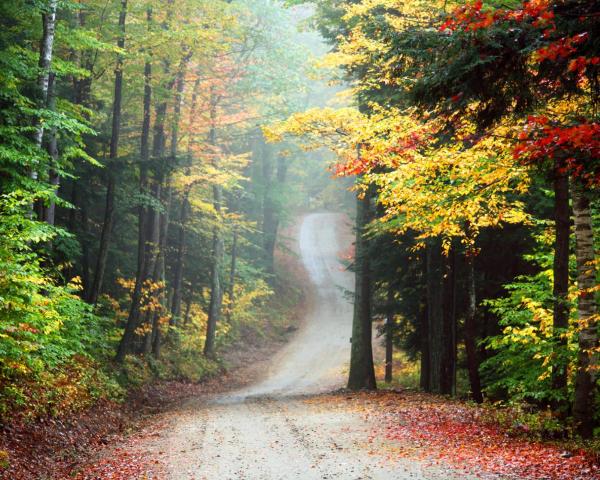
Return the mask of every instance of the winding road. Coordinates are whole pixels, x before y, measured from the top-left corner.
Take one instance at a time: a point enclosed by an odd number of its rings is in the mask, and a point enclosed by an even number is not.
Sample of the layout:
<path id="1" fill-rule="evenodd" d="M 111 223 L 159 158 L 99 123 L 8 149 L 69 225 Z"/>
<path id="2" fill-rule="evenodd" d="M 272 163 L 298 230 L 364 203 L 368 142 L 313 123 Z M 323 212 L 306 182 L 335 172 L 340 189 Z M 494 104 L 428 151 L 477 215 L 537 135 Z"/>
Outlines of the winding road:
<path id="1" fill-rule="evenodd" d="M 428 467 L 418 462 L 387 457 L 384 446 L 369 442 L 370 424 L 361 413 L 317 395 L 343 386 L 349 358 L 352 306 L 345 292 L 353 285 L 353 274 L 344 270 L 338 259 L 340 253 L 350 247 L 351 232 L 342 215 L 333 213 L 314 213 L 304 217 L 297 240 L 303 263 L 312 283 L 313 298 L 301 328 L 294 337 L 273 359 L 271 368 L 260 382 L 240 390 L 199 403 L 193 403 L 179 413 L 151 448 L 166 453 L 165 461 L 170 479 L 266 479 L 402 479 L 449 480 L 466 476 Z"/>

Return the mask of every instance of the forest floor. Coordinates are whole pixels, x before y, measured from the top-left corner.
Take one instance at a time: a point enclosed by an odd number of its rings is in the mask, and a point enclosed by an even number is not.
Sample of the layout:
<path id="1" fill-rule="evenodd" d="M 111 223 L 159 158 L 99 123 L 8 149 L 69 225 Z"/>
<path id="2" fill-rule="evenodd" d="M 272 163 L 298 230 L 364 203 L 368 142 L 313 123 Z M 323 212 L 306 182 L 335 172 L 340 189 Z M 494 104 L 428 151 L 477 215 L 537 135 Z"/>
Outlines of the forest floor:
<path id="1" fill-rule="evenodd" d="M 101 401 L 89 409 L 60 417 L 47 417 L 33 423 L 19 422 L 4 426 L 0 433 L 0 452 L 5 452 L 8 468 L 0 469 L 0 480 L 59 480 L 76 477 L 83 467 L 92 468 L 87 464 L 107 448 L 122 444 L 125 440 L 141 434 L 149 428 L 160 426 L 168 415 L 179 410 L 189 399 L 214 395 L 232 388 L 238 388 L 254 380 L 261 364 L 266 364 L 285 342 L 284 338 L 272 338 L 267 342 L 242 346 L 238 345 L 224 354 L 223 363 L 227 365 L 227 370 L 218 376 L 210 378 L 200 383 L 191 383 L 179 381 L 158 381 L 132 391 L 125 402 Z M 140 467 L 129 465 L 139 460 L 123 451 L 123 456 L 129 458 L 118 468 L 120 477 L 113 477 L 107 472 L 106 476 L 98 469 L 92 478 L 99 479 L 108 478 L 135 479 L 129 472 L 138 471 Z"/>
<path id="2" fill-rule="evenodd" d="M 175 396 L 168 409 L 138 418 L 134 426 L 96 443 L 96 453 L 85 462 L 76 462 L 70 449 L 70 467 L 45 476 L 20 478 L 74 478 L 78 480 L 107 479 L 121 480 L 140 479 L 397 479 L 401 480 L 542 479 L 571 480 L 600 479 L 600 467 L 589 454 L 578 450 L 565 451 L 564 446 L 538 442 L 510 435 L 489 415 L 487 409 L 457 400 L 418 393 L 407 389 L 354 393 L 338 389 L 344 383 L 349 352 L 352 309 L 346 292 L 352 288 L 353 276 L 342 267 L 339 259 L 351 249 L 352 231 L 343 216 L 321 213 L 305 216 L 299 230 L 292 231 L 290 236 L 297 239 L 297 252 L 306 270 L 305 317 L 290 341 L 236 354 L 228 377 L 212 380 L 198 386 L 164 385 L 162 395 Z M 376 348 L 376 356 L 381 357 L 381 349 Z"/>

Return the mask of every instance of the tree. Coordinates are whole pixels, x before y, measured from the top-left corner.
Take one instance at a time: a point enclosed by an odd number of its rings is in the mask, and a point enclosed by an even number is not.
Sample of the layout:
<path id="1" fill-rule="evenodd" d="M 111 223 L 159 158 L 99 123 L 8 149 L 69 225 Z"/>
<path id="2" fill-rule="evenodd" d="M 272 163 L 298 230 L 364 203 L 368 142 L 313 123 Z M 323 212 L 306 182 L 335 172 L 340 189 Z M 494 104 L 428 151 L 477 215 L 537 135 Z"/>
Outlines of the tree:
<path id="1" fill-rule="evenodd" d="M 108 180 L 106 194 L 106 201 L 104 215 L 93 284 L 89 293 L 88 302 L 92 304 L 96 303 L 102 288 L 110 239 L 114 220 L 114 203 L 116 179 L 114 169 L 116 167 L 115 162 L 118 157 L 118 153 L 121 123 L 121 114 L 123 79 L 123 53 L 118 53 L 115 69 L 114 90 L 112 113 L 112 122 L 110 143 Z M 117 42 L 118 48 L 122 51 L 125 45 L 125 25 L 127 13 L 127 0 L 122 0 L 119 18 L 119 36 Z"/>
<path id="2" fill-rule="evenodd" d="M 579 349 L 577 361 L 577 371 L 575 379 L 575 395 L 573 407 L 573 414 L 577 428 L 582 437 L 590 439 L 593 435 L 594 424 L 591 420 L 594 416 L 594 396 L 596 389 L 596 378 L 597 358 L 594 352 L 598 347 L 597 318 L 598 311 L 593 292 L 597 282 L 595 260 L 594 243 L 590 204 L 589 198 L 581 190 L 580 186 L 576 184 L 573 189 L 573 209 L 575 220 L 576 252 L 578 276 L 577 280 L 579 291 L 578 305 L 579 327 Z"/>
<path id="3" fill-rule="evenodd" d="M 354 269 L 355 275 L 354 308 L 352 330 L 350 368 L 347 387 L 352 390 L 376 389 L 371 340 L 372 336 L 372 316 L 371 299 L 372 295 L 371 274 L 371 269 L 365 235 L 371 216 L 371 207 L 370 203 L 371 195 L 368 190 L 362 195 L 357 195 L 356 232 Z"/>

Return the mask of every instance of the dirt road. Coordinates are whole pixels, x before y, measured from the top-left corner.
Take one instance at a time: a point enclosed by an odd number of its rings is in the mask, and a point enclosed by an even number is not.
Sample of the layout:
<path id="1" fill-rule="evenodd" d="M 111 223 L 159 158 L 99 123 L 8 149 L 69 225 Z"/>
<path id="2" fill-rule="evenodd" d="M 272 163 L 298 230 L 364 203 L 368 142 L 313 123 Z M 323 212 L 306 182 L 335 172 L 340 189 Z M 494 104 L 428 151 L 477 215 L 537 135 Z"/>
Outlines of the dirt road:
<path id="1" fill-rule="evenodd" d="M 302 260 L 309 274 L 314 293 L 305 321 L 295 337 L 273 360 L 271 368 L 262 381 L 242 390 L 211 399 L 192 402 L 174 417 L 170 425 L 145 447 L 159 453 L 171 479 L 441 479 L 466 478 L 440 468 L 433 469 L 415 461 L 386 458 L 384 446 L 369 440 L 370 425 L 360 411 L 341 404 L 328 403 L 316 394 L 343 387 L 349 355 L 352 308 L 346 292 L 352 288 L 353 275 L 344 270 L 338 259 L 339 254 L 350 246 L 351 236 L 342 216 L 330 213 L 316 213 L 304 217 L 298 239 Z"/>

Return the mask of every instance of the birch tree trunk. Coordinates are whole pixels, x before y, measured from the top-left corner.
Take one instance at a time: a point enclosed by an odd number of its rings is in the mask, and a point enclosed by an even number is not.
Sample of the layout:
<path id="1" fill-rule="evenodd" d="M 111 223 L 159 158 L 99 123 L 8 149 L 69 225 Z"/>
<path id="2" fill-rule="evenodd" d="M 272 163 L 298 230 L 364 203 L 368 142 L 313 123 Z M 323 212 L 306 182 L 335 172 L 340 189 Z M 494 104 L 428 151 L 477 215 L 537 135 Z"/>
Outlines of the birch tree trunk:
<path id="1" fill-rule="evenodd" d="M 577 430 L 583 438 L 592 438 L 594 430 L 594 399 L 596 391 L 598 360 L 597 355 L 594 351 L 598 346 L 597 316 L 598 309 L 592 289 L 597 285 L 597 268 L 595 264 L 595 258 L 594 243 L 590 202 L 581 185 L 575 179 L 573 191 L 573 209 L 575 224 L 577 271 L 577 282 L 580 293 L 578 300 L 579 346 L 575 384 L 575 393 L 573 409 L 573 414 Z"/>
<path id="2" fill-rule="evenodd" d="M 48 102 L 51 74 L 51 68 L 55 35 L 57 6 L 58 0 L 49 0 L 46 8 L 42 14 L 42 23 L 43 31 L 40 46 L 40 52 L 38 65 L 40 69 L 40 73 L 37 79 L 39 100 L 38 101 L 38 108 L 43 109 L 48 108 Z M 39 150 L 42 148 L 44 133 L 44 124 L 42 119 L 38 119 L 34 135 L 34 141 Z M 30 207 L 30 216 L 36 214 L 39 219 L 44 219 L 45 215 L 42 204 L 38 202 L 34 202 Z M 39 180 L 38 164 L 31 167 L 30 175 L 33 180 Z"/>
<path id="3" fill-rule="evenodd" d="M 45 11 L 42 15 L 43 32 L 41 42 L 39 62 L 40 74 L 38 78 L 38 86 L 40 98 L 40 107 L 44 108 L 47 106 L 51 67 L 55 35 L 57 6 L 59 0 L 49 0 Z M 39 122 L 35 132 L 35 142 L 38 148 L 41 148 L 44 134 L 44 126 L 42 122 Z M 32 178 L 37 179 L 39 173 L 34 169 L 32 172 Z"/>

